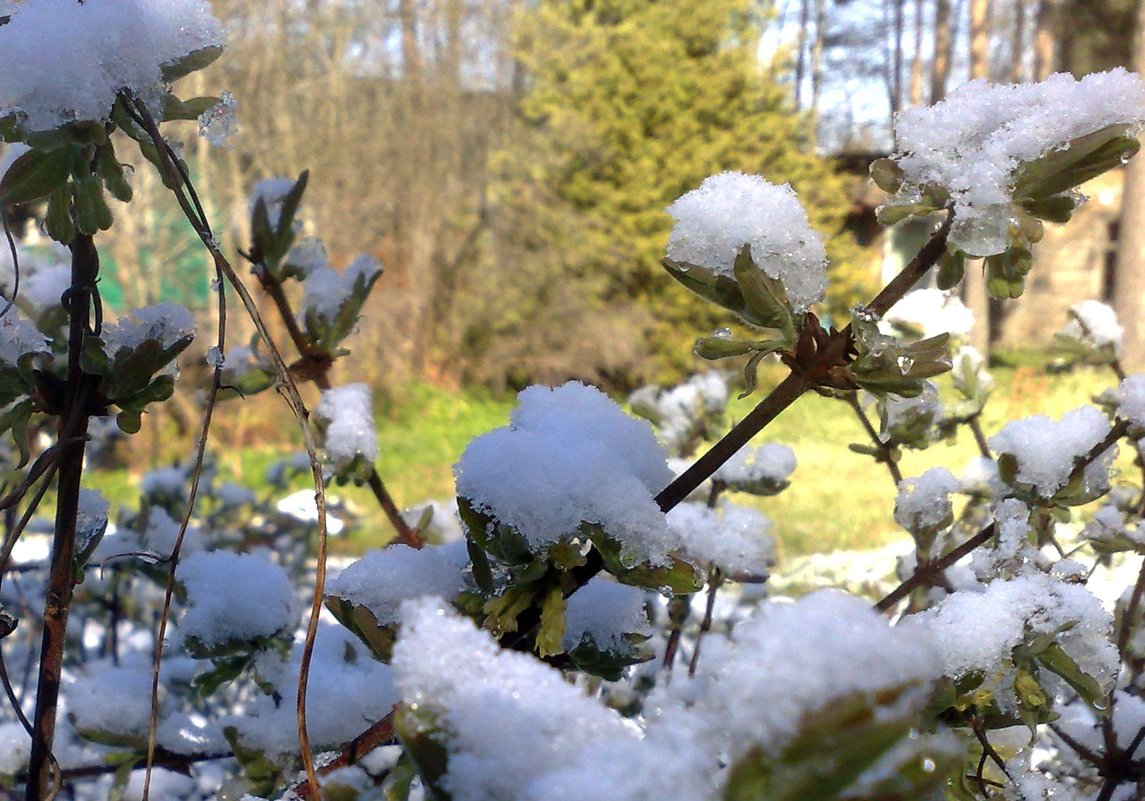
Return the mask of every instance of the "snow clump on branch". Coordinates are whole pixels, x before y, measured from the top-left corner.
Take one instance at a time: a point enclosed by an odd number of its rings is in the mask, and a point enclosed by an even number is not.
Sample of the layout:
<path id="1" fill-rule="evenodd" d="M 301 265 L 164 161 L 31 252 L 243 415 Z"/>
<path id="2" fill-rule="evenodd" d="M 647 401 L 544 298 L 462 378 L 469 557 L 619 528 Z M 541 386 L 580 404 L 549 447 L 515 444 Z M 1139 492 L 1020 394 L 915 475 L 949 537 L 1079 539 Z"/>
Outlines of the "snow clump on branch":
<path id="1" fill-rule="evenodd" d="M 896 118 L 895 129 L 901 155 L 894 157 L 903 174 L 903 182 L 894 199 L 896 204 L 921 201 L 928 189 L 942 189 L 952 201 L 955 221 L 949 237 L 950 246 L 973 256 L 990 256 L 1007 250 L 1015 184 L 1020 168 L 1051 152 L 1068 149 L 1072 140 L 1118 124 L 1137 130 L 1145 120 L 1145 87 L 1138 76 L 1121 69 L 1089 75 L 1079 81 L 1067 74 L 1054 74 L 1041 83 L 993 86 L 980 79 L 957 88 L 943 103 L 902 111 Z"/>
<path id="2" fill-rule="evenodd" d="M 733 267 L 737 255 L 744 245 L 750 245 L 752 259 L 766 275 L 781 282 L 796 311 L 803 311 L 821 298 L 826 287 L 826 253 L 820 236 L 810 226 L 806 213 L 789 184 L 775 186 L 759 176 L 727 171 L 705 179 L 698 188 L 680 197 L 666 210 L 676 221 L 667 248 L 667 257 L 676 263 L 701 267 L 734 280 Z"/>
<path id="3" fill-rule="evenodd" d="M 582 522 L 598 524 L 619 541 L 627 558 L 666 565 L 669 552 L 680 546 L 653 496 L 671 482 L 673 475 L 667 464 L 667 453 L 647 422 L 629 416 L 602 392 L 576 381 L 557 388 L 533 386 L 521 392 L 509 425 L 480 436 L 469 445 L 455 468 L 458 496 L 469 500 L 477 509 L 516 529 L 531 546 L 540 549 L 577 534 Z"/>
<path id="4" fill-rule="evenodd" d="M 221 46 L 226 36 L 206 0 L 121 0 L 78 3 L 73 0 L 25 0 L 12 8 L 10 22 L 0 27 L 0 118 L 15 114 L 24 118 L 24 124 L 32 131 L 48 130 L 73 121 L 98 121 L 108 118 L 117 92 L 126 87 L 152 105 L 161 104 L 165 79 L 162 69 L 197 51 Z"/>

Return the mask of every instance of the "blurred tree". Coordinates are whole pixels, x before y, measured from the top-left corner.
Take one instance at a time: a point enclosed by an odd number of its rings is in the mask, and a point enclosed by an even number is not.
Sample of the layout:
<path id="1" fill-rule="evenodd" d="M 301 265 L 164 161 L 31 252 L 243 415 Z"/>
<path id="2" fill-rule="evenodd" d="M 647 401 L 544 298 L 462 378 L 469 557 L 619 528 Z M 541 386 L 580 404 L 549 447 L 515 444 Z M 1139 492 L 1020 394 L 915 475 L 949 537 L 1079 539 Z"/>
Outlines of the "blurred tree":
<path id="1" fill-rule="evenodd" d="M 814 134 L 808 117 L 795 112 L 789 90 L 768 78 L 757 56 L 762 20 L 752 15 L 749 0 L 668 0 L 652 3 L 629 0 L 542 2 L 535 16 L 523 24 L 519 55 L 530 76 L 530 90 L 521 105 L 525 118 L 555 144 L 556 156 L 541 174 L 529 176 L 528 182 L 551 186 L 556 196 L 588 221 L 566 244 L 562 257 L 579 276 L 600 276 L 596 299 L 611 307 L 637 302 L 652 315 L 645 339 L 660 371 L 688 366 L 691 340 L 729 321 L 666 279 L 658 264 L 671 226 L 663 207 L 711 174 L 729 169 L 759 173 L 775 183 L 790 182 L 811 212 L 812 223 L 829 238 L 833 266 L 828 313 L 840 314 L 859 298 L 862 278 L 840 228 L 850 204 L 846 183 L 814 150 Z"/>
<path id="2" fill-rule="evenodd" d="M 1125 329 L 1121 361 L 1128 370 L 1145 370 L 1145 160 L 1136 157 L 1127 165 L 1116 267 L 1114 303 L 1119 318 Z M 1133 50 L 1133 67 L 1140 72 L 1145 72 L 1145 3 L 1139 3 L 1136 16 L 1136 33 Z"/>

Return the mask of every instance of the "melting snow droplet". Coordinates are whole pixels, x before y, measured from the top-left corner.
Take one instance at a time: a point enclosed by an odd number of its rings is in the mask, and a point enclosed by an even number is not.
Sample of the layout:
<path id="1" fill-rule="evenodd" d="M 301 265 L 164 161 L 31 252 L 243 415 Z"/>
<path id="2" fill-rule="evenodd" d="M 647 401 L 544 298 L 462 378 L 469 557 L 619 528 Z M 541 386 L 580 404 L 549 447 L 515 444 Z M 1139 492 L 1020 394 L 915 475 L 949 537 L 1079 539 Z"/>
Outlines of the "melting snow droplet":
<path id="1" fill-rule="evenodd" d="M 901 374 L 907 375 L 913 366 L 915 362 L 910 356 L 898 356 L 897 363 L 898 367 Z"/>

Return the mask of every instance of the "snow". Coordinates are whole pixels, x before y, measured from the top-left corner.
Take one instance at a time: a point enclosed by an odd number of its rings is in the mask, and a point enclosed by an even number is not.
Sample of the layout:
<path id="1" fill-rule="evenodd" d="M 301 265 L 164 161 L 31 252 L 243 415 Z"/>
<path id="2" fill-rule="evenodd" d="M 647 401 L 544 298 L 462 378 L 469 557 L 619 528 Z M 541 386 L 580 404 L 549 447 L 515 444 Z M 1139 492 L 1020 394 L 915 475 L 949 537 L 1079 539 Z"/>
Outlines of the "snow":
<path id="1" fill-rule="evenodd" d="M 272 228 L 277 228 L 280 222 L 283 201 L 288 193 L 292 190 L 296 182 L 292 179 L 279 177 L 262 179 L 253 187 L 249 200 L 249 207 L 252 213 L 259 200 L 263 201 L 267 208 L 268 220 Z"/>
<path id="2" fill-rule="evenodd" d="M 337 469 L 344 468 L 358 458 L 372 465 L 377 459 L 377 436 L 373 414 L 371 391 L 365 383 L 355 383 L 322 391 L 321 399 L 315 410 L 316 416 L 323 422 L 325 450 Z"/>
<path id="3" fill-rule="evenodd" d="M 328 267 L 328 259 L 326 250 L 322 240 L 317 237 L 305 237 L 296 243 L 286 255 L 285 264 L 297 271 L 304 277 L 309 275 L 319 269 Z"/>
<path id="4" fill-rule="evenodd" d="M 521 392 L 509 424 L 472 440 L 455 467 L 458 494 L 503 523 L 513 526 L 532 546 L 541 549 L 564 538 L 574 537 L 581 522 L 597 523 L 622 544 L 623 556 L 636 561 L 666 564 L 668 552 L 679 546 L 653 496 L 670 483 L 673 476 L 666 462 L 667 452 L 655 437 L 648 422 L 627 416 L 618 405 L 598 390 L 575 381 L 556 388 L 533 386 Z"/>
<path id="5" fill-rule="evenodd" d="M 961 488 L 961 482 L 945 467 L 935 467 L 916 477 L 903 479 L 898 486 L 899 491 L 895 500 L 894 519 L 900 526 L 916 535 L 925 532 L 931 532 L 952 522 L 953 510 L 950 495 Z"/>
<path id="6" fill-rule="evenodd" d="M 1108 420 L 1096 407 L 1084 406 L 1065 413 L 1059 422 L 1039 414 L 1007 423 L 1000 432 L 989 439 L 988 444 L 997 454 L 1009 454 L 1017 460 L 1016 480 L 1021 484 L 1029 485 L 1043 498 L 1049 498 L 1066 485 L 1073 470 L 1074 460 L 1084 455 L 1101 441 L 1110 431 Z M 1108 484 L 1108 471 L 1117 450 L 1114 445 L 1087 467 L 1084 473 L 1086 488 L 1095 489 Z"/>
<path id="7" fill-rule="evenodd" d="M 913 687 L 921 692 L 908 691 L 901 700 L 911 705 L 925 703 L 930 683 L 938 674 L 939 654 L 926 631 L 894 627 L 870 608 L 870 602 L 832 589 L 813 593 L 793 603 L 772 602 L 762 605 L 748 621 L 737 626 L 732 637 L 709 634 L 694 682 L 673 681 L 664 696 L 691 705 L 686 713 L 693 741 L 728 752 L 732 761 L 756 745 L 767 754 L 776 754 L 796 734 L 805 715 L 830 708 L 833 703 L 859 693 L 870 697 L 893 688 Z"/>
<path id="8" fill-rule="evenodd" d="M 0 118 L 16 113 L 23 116 L 28 130 L 46 130 L 74 120 L 105 120 L 109 115 L 118 89 L 129 88 L 155 109 L 161 100 L 163 88 L 161 68 L 196 50 L 223 44 L 224 31 L 205 0 L 121 0 L 80 4 L 71 0 L 25 0 L 12 7 L 10 22 L 0 28 Z"/>
<path id="9" fill-rule="evenodd" d="M 397 697 L 391 667 L 372 658 L 361 643 L 344 628 L 321 621 L 316 638 L 307 693 L 307 730 L 315 750 L 337 748 L 389 713 Z M 223 718 L 222 725 L 235 727 L 244 746 L 261 751 L 273 760 L 299 753 L 295 702 L 302 649 L 302 643 L 296 641 L 285 661 L 273 652 L 259 656 L 257 669 L 260 679 L 270 685 L 284 701 L 278 702 L 270 695 L 259 696 L 241 713 Z"/>
<path id="10" fill-rule="evenodd" d="M 15 365 L 21 357 L 28 353 L 47 354 L 51 352 L 46 337 L 37 330 L 34 325 L 22 316 L 14 306 L 0 320 L 0 363 L 11 365 Z"/>
<path id="11" fill-rule="evenodd" d="M 535 777 L 564 766 L 579 751 L 597 741 L 635 739 L 635 733 L 617 713 L 589 697 L 565 679 L 561 672 L 546 666 L 527 654 L 502 650 L 487 632 L 477 630 L 471 622 L 441 608 L 440 600 L 424 599 L 405 603 L 402 609 L 402 633 L 395 647 L 393 664 L 400 697 L 415 715 L 423 711 L 434 716 L 443 731 L 441 737 L 450 754 L 444 786 L 456 801 L 500 801 L 521 797 L 521 792 Z"/>
<path id="12" fill-rule="evenodd" d="M 778 486 L 787 481 L 797 466 L 795 451 L 789 446 L 777 443 L 766 443 L 756 447 L 746 445 L 738 451 L 715 472 L 714 478 L 734 488 L 739 486 L 763 483 Z"/>
<path id="13" fill-rule="evenodd" d="M 826 287 L 826 253 L 820 236 L 811 228 L 805 212 L 789 184 L 775 186 L 760 176 L 726 171 L 706 178 L 699 187 L 676 200 L 666 211 L 676 220 L 667 248 L 667 257 L 673 261 L 697 266 L 732 279 L 735 258 L 744 245 L 750 245 L 753 260 L 764 273 L 782 283 L 796 311 L 801 312 L 821 298 Z"/>
<path id="14" fill-rule="evenodd" d="M 724 502 L 713 509 L 699 503 L 682 503 L 668 513 L 669 524 L 683 542 L 684 551 L 698 562 L 712 565 L 731 575 L 764 576 L 775 559 L 775 542 L 770 533 L 773 523 L 757 510 Z"/>
<path id="15" fill-rule="evenodd" d="M 972 672 L 981 672 L 995 683 L 990 688 L 997 692 L 1004 709 L 1013 707 L 1013 690 L 998 684 L 1014 648 L 1032 637 L 1043 634 L 1052 635 L 1081 669 L 1105 685 L 1111 682 L 1117 670 L 1118 656 L 1109 640 L 1112 629 L 1112 618 L 1097 598 L 1081 585 L 1064 583 L 1040 572 L 1007 580 L 996 580 L 977 591 L 961 590 L 945 596 L 937 606 L 904 619 L 899 626 L 908 629 L 921 628 L 930 632 L 941 650 L 944 675 L 957 678 Z"/>
<path id="16" fill-rule="evenodd" d="M 355 285 L 360 282 L 367 283 L 381 272 L 381 265 L 374 259 L 365 255 L 356 257 L 342 274 L 329 267 L 314 267 L 304 279 L 303 314 L 313 313 L 328 320 L 333 320 L 347 300 L 351 298 L 355 290 Z"/>
<path id="17" fill-rule="evenodd" d="M 234 641 L 246 641 L 273 637 L 291 630 L 294 624 L 293 596 L 288 575 L 282 567 L 256 555 L 215 551 L 196 553 L 183 560 L 178 566 L 177 577 L 185 589 L 188 608 L 179 625 L 179 631 L 186 638 L 195 640 L 207 649 Z"/>
<path id="18" fill-rule="evenodd" d="M 149 729 L 152 673 L 151 668 L 141 663 L 116 667 L 106 663 L 98 665 L 87 674 L 65 688 L 68 712 L 76 729 L 82 732 L 95 732 L 145 740 Z"/>
<path id="19" fill-rule="evenodd" d="M 1145 428 L 1145 374 L 1136 374 L 1126 377 L 1112 394 L 1116 403 L 1116 413 L 1118 417 L 1127 420 L 1135 426 Z"/>
<path id="20" fill-rule="evenodd" d="M 973 314 L 953 291 L 945 291 L 934 288 L 927 288 L 909 292 L 882 317 L 884 322 L 909 331 L 924 339 L 948 332 L 953 337 L 962 338 L 967 337 L 975 322 Z"/>
<path id="21" fill-rule="evenodd" d="M 124 316 L 112 323 L 104 323 L 99 337 L 105 344 L 104 352 L 112 359 L 122 349 L 136 349 L 147 339 L 157 339 L 164 349 L 169 349 L 181 340 L 194 335 L 195 323 L 193 315 L 186 307 L 176 304 L 165 303 L 142 307 L 132 311 L 129 316 Z"/>
<path id="22" fill-rule="evenodd" d="M 591 641 L 601 650 L 614 649 L 626 645 L 625 634 L 636 634 L 647 637 L 653 634 L 646 612 L 647 593 L 637 588 L 621 584 L 599 575 L 591 580 L 568 599 L 565 615 L 564 649 L 571 650 L 585 640 Z"/>
<path id="23" fill-rule="evenodd" d="M 399 607 L 404 600 L 428 595 L 439 596 L 451 602 L 464 587 L 464 577 L 460 569 L 436 548 L 429 547 L 418 550 L 405 545 L 397 544 L 384 549 L 370 551 L 342 571 L 327 584 L 327 595 L 347 600 L 355 604 L 367 607 L 381 626 L 397 624 Z"/>
<path id="24" fill-rule="evenodd" d="M 905 203 L 918 201 L 925 185 L 934 185 L 950 192 L 955 218 L 948 245 L 974 256 L 987 256 L 1007 250 L 1014 180 L 1020 167 L 1050 152 L 1062 149 L 1073 139 L 1117 123 L 1136 128 L 1145 120 L 1145 88 L 1138 77 L 1121 68 L 1087 76 L 1079 81 L 1066 74 L 1054 74 L 1041 83 L 993 86 L 979 79 L 963 85 L 935 106 L 907 109 L 896 116 L 895 129 L 900 151 L 895 159 L 904 172 L 904 184 L 893 200 Z"/>
<path id="25" fill-rule="evenodd" d="M 65 263 L 37 264 L 33 270 L 21 272 L 20 298 L 41 311 L 61 307 L 61 298 L 71 285 L 71 266 Z M 26 264 L 21 262 L 22 268 Z"/>
<path id="26" fill-rule="evenodd" d="M 0 777 L 8 777 L 13 776 L 25 767 L 30 756 L 31 744 L 30 738 L 19 723 L 12 722 L 8 723 L 0 723 Z"/>
<path id="27" fill-rule="evenodd" d="M 237 103 L 231 92 L 223 91 L 220 96 L 219 102 L 201 114 L 198 119 L 199 131 L 200 136 L 204 137 L 211 145 L 218 147 L 229 148 L 233 146 L 232 141 L 238 132 L 238 125 L 236 113 Z"/>
<path id="28" fill-rule="evenodd" d="M 685 451 L 695 444 L 693 438 L 702 430 L 704 418 L 722 414 L 726 408 L 729 392 L 727 376 L 719 371 L 709 371 L 691 376 L 686 382 L 666 390 L 654 385 L 643 387 L 630 395 L 629 403 L 635 412 L 652 421 L 656 426 L 663 441 L 674 452 Z"/>
<path id="29" fill-rule="evenodd" d="M 1115 310 L 1110 306 L 1097 300 L 1084 300 L 1072 305 L 1069 310 L 1069 319 L 1060 331 L 1059 336 L 1086 344 L 1097 349 L 1108 347 L 1116 354 L 1120 354 L 1124 330 L 1118 321 Z"/>

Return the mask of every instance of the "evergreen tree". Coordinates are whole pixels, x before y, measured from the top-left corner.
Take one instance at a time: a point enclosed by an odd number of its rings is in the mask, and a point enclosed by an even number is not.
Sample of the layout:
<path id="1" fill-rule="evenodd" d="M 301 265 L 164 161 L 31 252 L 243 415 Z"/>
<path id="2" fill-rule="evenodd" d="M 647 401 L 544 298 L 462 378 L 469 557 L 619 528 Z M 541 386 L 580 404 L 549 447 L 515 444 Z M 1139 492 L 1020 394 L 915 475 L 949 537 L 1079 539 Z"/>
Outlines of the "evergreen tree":
<path id="1" fill-rule="evenodd" d="M 729 322 L 667 279 L 658 264 L 671 223 L 663 208 L 711 174 L 726 170 L 760 173 L 773 182 L 790 181 L 812 215 L 812 223 L 830 239 L 833 273 L 827 312 L 840 312 L 859 298 L 860 275 L 841 227 L 849 204 L 846 180 L 814 152 L 813 125 L 795 110 L 788 89 L 770 76 L 756 54 L 764 20 L 752 15 L 749 0 L 572 0 L 543 2 L 524 22 L 519 54 L 530 81 L 521 105 L 525 118 L 556 144 L 558 155 L 542 178 L 575 213 L 588 218 L 569 261 L 577 272 L 607 275 L 598 297 L 607 305 L 638 301 L 654 318 L 646 336 L 661 369 L 686 366 L 689 339 L 706 326 L 714 328 Z"/>

